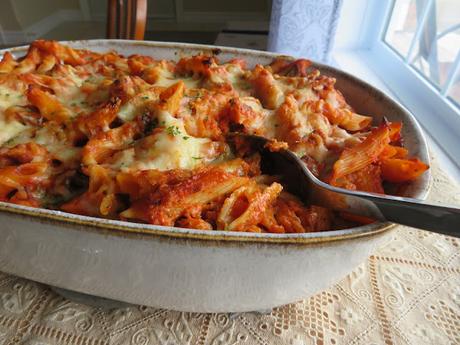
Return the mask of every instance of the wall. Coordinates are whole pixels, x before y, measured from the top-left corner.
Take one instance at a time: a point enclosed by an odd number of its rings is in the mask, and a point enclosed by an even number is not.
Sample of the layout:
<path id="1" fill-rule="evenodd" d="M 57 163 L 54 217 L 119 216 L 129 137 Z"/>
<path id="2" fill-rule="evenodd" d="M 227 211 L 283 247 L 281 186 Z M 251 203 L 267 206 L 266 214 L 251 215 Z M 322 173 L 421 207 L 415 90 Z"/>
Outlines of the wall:
<path id="1" fill-rule="evenodd" d="M 8 0 L 1 0 L 5 2 L 10 2 L 17 20 L 22 28 L 26 28 L 35 23 L 49 16 L 59 10 L 80 10 L 79 0 Z"/>
<path id="2" fill-rule="evenodd" d="M 0 23 L 3 30 L 17 30 L 21 28 L 20 24 L 15 15 L 14 14 L 14 9 L 10 1 L 8 0 L 1 0 L 0 7 Z"/>
<path id="3" fill-rule="evenodd" d="M 50 37 L 58 30 L 61 34 L 59 40 L 66 36 L 70 29 L 73 37 L 89 38 L 94 30 L 104 25 L 107 11 L 107 0 L 0 0 L 0 45 L 8 46 L 26 43 L 40 37 Z M 228 1 L 202 0 L 148 0 L 148 10 L 147 31 L 156 32 L 206 32 L 217 33 L 225 29 L 246 31 L 250 30 L 267 31 L 270 16 L 271 0 L 232 0 Z"/>

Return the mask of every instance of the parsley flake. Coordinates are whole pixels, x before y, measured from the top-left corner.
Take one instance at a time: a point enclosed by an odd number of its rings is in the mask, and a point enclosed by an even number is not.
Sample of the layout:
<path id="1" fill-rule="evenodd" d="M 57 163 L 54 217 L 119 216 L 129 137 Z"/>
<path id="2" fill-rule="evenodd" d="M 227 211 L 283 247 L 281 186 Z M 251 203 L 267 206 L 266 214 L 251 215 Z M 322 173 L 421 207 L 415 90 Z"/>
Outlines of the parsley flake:
<path id="1" fill-rule="evenodd" d="M 179 127 L 175 126 L 170 126 L 166 128 L 167 135 L 168 134 L 172 136 L 175 136 L 181 134 Z"/>
<path id="2" fill-rule="evenodd" d="M 191 158 L 197 160 L 203 159 L 203 157 L 196 157 L 192 156 Z"/>
<path id="3" fill-rule="evenodd" d="M 183 136 L 183 140 L 187 140 L 191 137 L 186 136 Z"/>
<path id="4" fill-rule="evenodd" d="M 12 138 L 10 139 L 3 144 L 6 146 L 11 145 L 15 140 L 15 138 Z"/>

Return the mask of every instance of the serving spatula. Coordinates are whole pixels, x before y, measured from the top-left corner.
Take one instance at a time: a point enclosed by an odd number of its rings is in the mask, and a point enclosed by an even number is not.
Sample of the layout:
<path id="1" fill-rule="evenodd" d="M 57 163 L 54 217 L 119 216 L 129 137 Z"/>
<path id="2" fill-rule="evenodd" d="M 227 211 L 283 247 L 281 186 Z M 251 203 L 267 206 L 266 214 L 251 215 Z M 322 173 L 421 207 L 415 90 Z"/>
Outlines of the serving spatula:
<path id="1" fill-rule="evenodd" d="M 269 140 L 260 136 L 238 133 L 232 133 L 227 137 L 231 140 L 241 138 L 261 154 L 264 173 L 274 174 L 282 176 L 282 180 L 290 192 L 298 196 L 304 203 L 322 206 L 338 211 L 344 211 L 382 221 L 388 221 L 451 236 L 460 237 L 460 208 L 450 205 L 435 204 L 412 198 L 349 190 L 332 186 L 320 180 L 309 170 L 304 162 L 292 151 L 285 149 L 277 151 L 271 151 L 267 147 Z"/>

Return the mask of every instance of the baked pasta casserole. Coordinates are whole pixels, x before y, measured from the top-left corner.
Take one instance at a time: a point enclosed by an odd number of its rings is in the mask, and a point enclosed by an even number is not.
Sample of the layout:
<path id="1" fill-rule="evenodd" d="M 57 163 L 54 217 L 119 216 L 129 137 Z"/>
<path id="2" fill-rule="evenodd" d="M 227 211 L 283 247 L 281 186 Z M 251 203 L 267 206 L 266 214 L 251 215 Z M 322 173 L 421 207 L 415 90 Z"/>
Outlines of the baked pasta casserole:
<path id="1" fill-rule="evenodd" d="M 126 57 L 115 52 L 99 53 L 71 48 L 53 41 L 36 40 L 30 46 L 25 57 L 17 58 L 6 51 L 0 63 L 0 201 L 36 207 L 50 208 L 83 215 L 197 229 L 284 233 L 298 233 L 327 230 L 372 220 L 345 213 L 339 213 L 314 205 L 306 205 L 284 189 L 278 176 L 268 176 L 261 171 L 259 155 L 243 143 L 229 143 L 229 132 L 254 134 L 273 139 L 277 147 L 285 147 L 295 152 L 315 175 L 334 186 L 385 194 L 385 185 L 400 186 L 415 179 L 429 167 L 409 154 L 400 141 L 401 123 L 384 121 L 373 126 L 371 116 L 356 113 L 334 86 L 335 80 L 313 69 L 309 60 L 276 59 L 269 65 L 248 69 L 244 60 L 237 58 L 220 63 L 216 53 L 184 57 L 176 61 L 159 60 L 149 56 L 134 55 Z"/>

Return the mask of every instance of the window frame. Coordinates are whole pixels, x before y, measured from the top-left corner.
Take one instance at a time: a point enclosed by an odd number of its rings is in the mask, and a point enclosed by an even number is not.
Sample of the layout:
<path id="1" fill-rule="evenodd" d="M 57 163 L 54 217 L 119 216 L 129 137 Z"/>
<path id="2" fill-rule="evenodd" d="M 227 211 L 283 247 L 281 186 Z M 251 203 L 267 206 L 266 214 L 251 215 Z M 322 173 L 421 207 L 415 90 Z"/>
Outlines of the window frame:
<path id="1" fill-rule="evenodd" d="M 415 68 L 406 62 L 404 58 L 385 42 L 385 34 L 395 1 L 367 0 L 348 1 L 343 0 L 341 16 L 338 27 L 335 48 L 332 55 L 336 63 L 341 67 L 346 68 L 346 64 L 341 63 L 341 54 L 352 52 L 361 61 L 379 78 L 397 99 L 404 106 L 413 114 L 423 128 L 460 170 L 460 112 L 452 100 L 442 97 L 439 93 L 443 91 L 438 89 Z"/>

